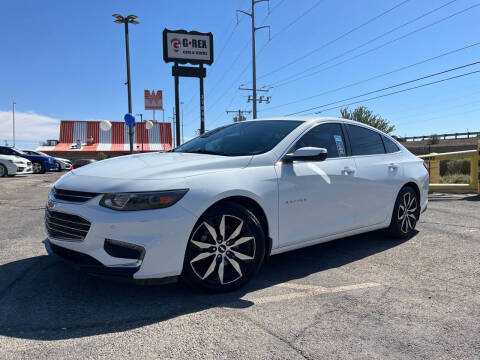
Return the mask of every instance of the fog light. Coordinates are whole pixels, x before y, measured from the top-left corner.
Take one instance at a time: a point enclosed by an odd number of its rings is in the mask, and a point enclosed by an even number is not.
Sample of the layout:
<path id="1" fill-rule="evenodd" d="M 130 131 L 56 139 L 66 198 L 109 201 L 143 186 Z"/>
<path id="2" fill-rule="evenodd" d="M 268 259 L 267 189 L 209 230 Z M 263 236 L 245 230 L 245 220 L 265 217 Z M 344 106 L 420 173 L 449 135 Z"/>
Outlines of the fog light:
<path id="1" fill-rule="evenodd" d="M 105 239 L 104 246 L 104 250 L 112 257 L 129 259 L 142 260 L 145 254 L 145 249 L 141 246 L 121 241 L 110 239 Z"/>

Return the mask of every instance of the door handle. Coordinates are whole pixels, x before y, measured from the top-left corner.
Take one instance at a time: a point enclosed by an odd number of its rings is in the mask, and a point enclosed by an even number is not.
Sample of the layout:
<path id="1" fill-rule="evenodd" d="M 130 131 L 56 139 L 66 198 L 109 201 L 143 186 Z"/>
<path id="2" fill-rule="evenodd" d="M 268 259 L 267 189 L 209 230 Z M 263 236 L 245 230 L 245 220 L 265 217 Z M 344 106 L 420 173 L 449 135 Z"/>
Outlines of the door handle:
<path id="1" fill-rule="evenodd" d="M 399 167 L 400 166 L 396 163 L 390 163 L 388 166 L 389 169 L 393 170 L 397 170 Z"/>
<path id="2" fill-rule="evenodd" d="M 350 167 L 346 166 L 342 171 L 343 174 L 346 175 L 351 175 L 355 173 L 355 169 L 354 169 Z"/>

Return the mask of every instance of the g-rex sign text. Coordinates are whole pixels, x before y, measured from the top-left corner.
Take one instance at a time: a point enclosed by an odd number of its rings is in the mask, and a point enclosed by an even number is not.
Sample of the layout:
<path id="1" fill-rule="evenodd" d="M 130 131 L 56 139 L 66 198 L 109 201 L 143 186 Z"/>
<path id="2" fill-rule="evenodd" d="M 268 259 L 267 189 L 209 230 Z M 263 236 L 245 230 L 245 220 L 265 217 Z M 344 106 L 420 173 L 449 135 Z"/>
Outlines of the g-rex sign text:
<path id="1" fill-rule="evenodd" d="M 165 62 L 175 62 L 183 64 L 187 63 L 196 64 L 206 64 L 211 65 L 213 62 L 213 35 L 210 33 L 202 33 L 194 31 L 177 30 L 175 31 L 164 29 L 163 34 L 163 56 Z"/>

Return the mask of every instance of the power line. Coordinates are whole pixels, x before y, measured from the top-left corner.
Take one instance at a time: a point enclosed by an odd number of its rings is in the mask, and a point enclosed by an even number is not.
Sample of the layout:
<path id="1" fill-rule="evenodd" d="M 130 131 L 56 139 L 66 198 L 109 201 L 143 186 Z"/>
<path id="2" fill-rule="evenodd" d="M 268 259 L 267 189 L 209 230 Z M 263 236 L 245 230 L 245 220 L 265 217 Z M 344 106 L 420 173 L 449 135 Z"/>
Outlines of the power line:
<path id="1" fill-rule="evenodd" d="M 262 48 L 258 51 L 257 55 L 259 55 L 268 45 L 275 38 L 286 30 L 292 26 L 297 22 L 304 17 L 324 1 L 325 0 L 318 0 L 314 5 L 309 8 L 299 16 L 292 21 L 271 37 L 270 40 L 266 42 Z M 259 79 L 259 77 L 256 78 Z M 410 0 L 405 0 L 408 1 Z"/>
<path id="2" fill-rule="evenodd" d="M 370 98 L 364 99 L 357 101 L 325 109 L 321 111 L 314 113 L 316 114 L 321 112 L 335 109 L 347 106 L 356 104 L 362 102 L 368 101 L 400 93 L 427 86 L 443 82 L 470 75 L 480 72 L 480 70 L 462 74 L 448 78 L 443 79 L 409 88 L 385 94 Z M 321 105 L 316 107 L 292 113 L 284 116 L 290 116 L 316 109 L 321 108 L 329 105 Z"/>
<path id="3" fill-rule="evenodd" d="M 386 15 L 392 11 L 411 0 L 405 0 L 391 8 L 372 18 L 354 28 L 332 40 L 331 40 L 317 48 L 316 48 L 278 68 L 258 77 L 258 79 L 261 79 L 284 69 L 292 65 L 297 63 L 298 61 L 302 60 L 318 51 L 344 38 L 354 32 L 369 24 L 374 21 Z"/>
<path id="4" fill-rule="evenodd" d="M 480 41 L 457 49 L 446 52 L 439 55 L 422 60 L 418 62 L 395 69 L 378 75 L 352 83 L 314 95 L 310 96 L 286 103 L 277 105 L 260 111 L 270 111 L 279 108 L 298 103 L 328 94 L 336 92 L 348 88 L 365 83 L 369 81 L 377 79 L 406 69 L 411 68 L 442 57 L 453 54 L 466 49 L 476 46 L 480 45 Z"/>
<path id="5" fill-rule="evenodd" d="M 220 79 L 208 92 L 209 94 L 213 93 L 231 71 L 232 68 L 250 44 L 251 40 L 249 39 L 241 49 L 240 51 L 228 68 L 222 75 L 219 79 Z M 222 93 L 213 104 L 210 108 L 215 107 L 224 96 L 233 88 L 235 84 L 241 77 L 251 64 L 251 60 L 244 69 L 239 74 L 231 84 L 228 88 L 228 90 Z M 262 24 L 282 3 L 286 0 L 280 0 L 263 19 Z M 243 19 L 242 17 L 239 21 L 239 24 Z M 238 93 L 236 91 L 235 95 Z M 233 98 L 232 101 L 233 103 Z"/>
<path id="6" fill-rule="evenodd" d="M 465 93 L 459 96 L 436 99 L 436 101 L 432 102 L 423 103 L 423 104 L 412 107 L 405 109 L 402 105 L 402 110 L 393 112 L 387 112 L 387 117 L 398 116 L 398 114 L 406 113 L 410 113 L 418 109 L 424 109 L 430 107 L 434 105 L 438 107 L 438 104 L 445 104 L 446 101 L 453 101 L 461 99 L 463 100 L 467 97 L 480 94 L 480 91 L 474 91 L 476 92 Z M 466 105 L 468 104 L 463 104 Z"/>
<path id="7" fill-rule="evenodd" d="M 365 55 L 391 44 L 407 37 L 431 27 L 449 19 L 472 9 L 480 5 L 480 3 L 476 4 L 445 17 L 427 25 L 421 27 L 408 33 L 401 36 L 388 41 L 373 48 L 339 62 L 326 67 L 311 73 L 302 76 L 296 77 L 297 76 L 320 66 L 321 65 L 331 61 L 332 60 L 344 55 L 346 52 L 341 55 L 337 56 L 326 61 L 320 64 L 318 64 L 306 70 L 293 75 L 269 85 L 269 86 L 276 87 L 283 86 L 289 83 L 300 80 L 307 77 L 311 77 L 313 75 L 332 68 L 354 59 L 358 58 Z M 379 38 L 379 37 L 373 39 L 368 42 L 359 46 L 362 46 Z M 358 49 L 359 47 L 354 48 Z M 435 9 L 438 10 L 439 8 Z"/>
<path id="8" fill-rule="evenodd" d="M 480 62 L 477 61 L 472 63 L 452 68 L 439 72 L 420 77 L 415 79 L 400 83 L 396 84 L 376 90 L 365 93 L 355 96 L 336 101 L 332 102 L 319 106 L 307 109 L 301 112 L 313 110 L 318 108 L 323 107 L 329 106 L 337 103 L 365 96 L 375 93 L 391 89 L 397 87 L 429 78 L 460 69 L 467 67 L 473 66 L 479 64 Z"/>

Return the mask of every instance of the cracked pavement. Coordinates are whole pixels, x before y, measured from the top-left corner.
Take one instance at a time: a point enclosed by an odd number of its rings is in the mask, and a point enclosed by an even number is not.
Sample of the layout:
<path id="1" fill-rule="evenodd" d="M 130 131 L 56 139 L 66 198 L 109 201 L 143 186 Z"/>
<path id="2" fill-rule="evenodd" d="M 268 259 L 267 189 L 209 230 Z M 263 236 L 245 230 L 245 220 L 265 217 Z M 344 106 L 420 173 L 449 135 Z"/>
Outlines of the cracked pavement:
<path id="1" fill-rule="evenodd" d="M 422 216 L 415 235 L 406 241 L 392 240 L 377 232 L 347 238 L 272 257 L 250 284 L 235 293 L 213 295 L 196 292 L 177 284 L 151 287 L 108 281 L 80 274 L 58 259 L 47 257 L 42 242 L 45 236 L 43 225 L 43 207 L 50 187 L 59 175 L 46 174 L 0 179 L 0 359 L 26 358 L 48 359 L 133 357 L 137 358 L 188 359 L 220 358 L 287 359 L 480 359 L 480 196 L 431 194 L 429 208 Z"/>

